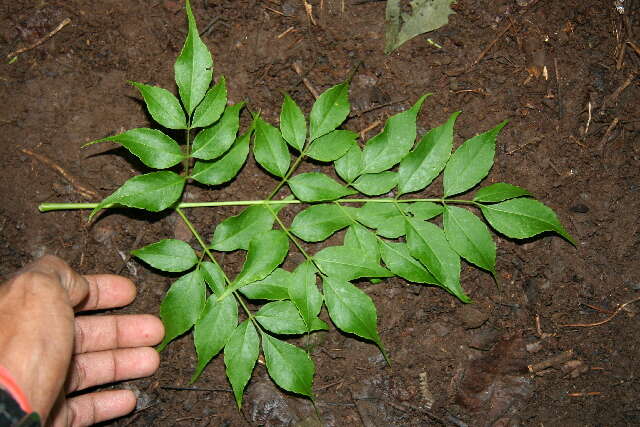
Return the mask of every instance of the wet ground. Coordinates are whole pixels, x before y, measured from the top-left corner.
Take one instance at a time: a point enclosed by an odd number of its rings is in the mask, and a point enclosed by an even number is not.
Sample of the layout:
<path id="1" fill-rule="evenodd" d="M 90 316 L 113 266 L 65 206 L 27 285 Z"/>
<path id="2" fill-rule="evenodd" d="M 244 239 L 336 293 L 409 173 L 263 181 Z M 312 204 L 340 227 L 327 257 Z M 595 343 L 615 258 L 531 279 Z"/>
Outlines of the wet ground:
<path id="1" fill-rule="evenodd" d="M 140 410 L 112 425 L 349 425 L 566 426 L 640 425 L 640 328 L 637 303 L 615 308 L 640 296 L 640 47 L 640 1 L 625 0 L 625 14 L 616 13 L 613 1 L 459 0 L 447 26 L 408 42 L 391 55 L 384 56 L 384 3 L 346 0 L 311 1 L 315 23 L 310 23 L 302 1 L 286 0 L 194 1 L 194 9 L 205 41 L 213 53 L 217 74 L 226 75 L 232 102 L 244 101 L 272 123 L 277 120 L 283 90 L 309 111 L 314 99 L 301 77 L 320 91 L 345 79 L 359 63 L 351 88 L 352 115 L 344 126 L 357 132 L 379 123 L 368 134 L 373 135 L 388 116 L 406 108 L 423 93 L 432 92 L 419 118 L 419 134 L 443 122 L 453 111 L 462 110 L 456 130 L 456 144 L 509 118 L 509 124 L 499 137 L 495 165 L 486 182 L 509 182 L 527 188 L 554 210 L 578 243 L 576 247 L 553 235 L 519 243 L 498 237 L 498 271 L 503 286 L 497 289 L 490 276 L 464 264 L 463 285 L 476 304 L 464 306 L 444 292 L 394 279 L 377 284 L 359 283 L 378 306 L 380 334 L 395 364 L 388 368 L 375 347 L 333 331 L 316 335 L 313 357 L 318 368 L 314 387 L 321 424 L 309 402 L 275 390 L 262 365 L 256 368 L 241 412 L 236 411 L 220 358 L 213 361 L 191 391 L 165 388 L 186 386 L 196 364 L 191 335 L 178 339 L 162 353 L 162 367 L 154 377 L 127 384 L 141 394 Z M 0 274 L 5 276 L 44 252 L 58 254 L 82 272 L 122 272 L 139 284 L 139 299 L 124 311 L 156 313 L 170 280 L 125 257 L 130 250 L 181 232 L 173 215 L 113 211 L 89 226 L 84 212 L 38 213 L 39 202 L 96 201 L 143 169 L 122 150 L 102 147 L 80 148 L 85 142 L 149 124 L 138 95 L 127 79 L 173 88 L 173 63 L 187 31 L 180 1 L 69 1 L 7 2 L 0 6 L 0 52 L 3 56 L 38 41 L 68 17 L 70 23 L 40 46 L 20 54 L 15 62 L 0 64 L 0 125 L 4 163 L 0 173 Z M 276 183 L 250 161 L 235 182 L 210 194 L 194 187 L 186 197 L 195 200 L 264 198 Z M 208 235 L 219 221 L 238 210 L 218 208 L 189 212 L 199 229 Z M 242 258 L 228 254 L 224 268 L 237 272 Z M 296 210 L 288 207 L 283 218 L 290 221 Z M 602 325 L 562 327 L 603 321 Z"/>

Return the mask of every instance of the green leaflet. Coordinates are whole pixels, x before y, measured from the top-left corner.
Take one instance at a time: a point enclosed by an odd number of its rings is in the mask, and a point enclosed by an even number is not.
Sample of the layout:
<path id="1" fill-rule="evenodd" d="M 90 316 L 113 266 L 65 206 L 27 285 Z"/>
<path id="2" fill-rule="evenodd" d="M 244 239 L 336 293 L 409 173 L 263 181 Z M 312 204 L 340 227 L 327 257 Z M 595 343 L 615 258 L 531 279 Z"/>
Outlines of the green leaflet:
<path id="1" fill-rule="evenodd" d="M 345 120 L 349 113 L 350 107 L 348 96 L 349 88 L 349 84 L 345 82 L 332 87 L 320 95 L 313 105 L 310 115 L 310 140 L 312 141 L 336 129 Z"/>
<path id="2" fill-rule="evenodd" d="M 304 115 L 299 107 L 291 97 L 285 93 L 280 116 L 280 131 L 285 141 L 294 148 L 301 152 L 305 144 L 307 129 Z"/>
<path id="3" fill-rule="evenodd" d="M 380 253 L 378 249 L 378 239 L 375 234 L 359 224 L 352 224 L 346 231 L 344 241 L 344 246 L 356 248 L 366 254 L 366 256 L 374 260 L 379 264 L 380 258 Z"/>
<path id="4" fill-rule="evenodd" d="M 323 297 L 316 284 L 316 270 L 312 263 L 307 261 L 301 264 L 294 270 L 288 291 L 291 301 L 297 309 L 305 325 L 305 332 L 313 330 L 313 322 L 317 317 L 320 312 L 323 301 Z"/>
<path id="5" fill-rule="evenodd" d="M 443 206 L 432 202 L 420 201 L 421 202 L 407 203 L 401 206 L 404 213 L 413 217 L 417 219 L 423 220 L 427 220 L 435 217 L 443 213 Z"/>
<path id="6" fill-rule="evenodd" d="M 207 90 L 212 79 L 213 68 L 213 63 L 211 55 L 206 46 L 199 37 L 197 26 L 190 5 L 189 0 L 187 0 L 185 5 L 188 22 L 188 34 L 181 52 L 176 61 L 174 66 L 175 78 L 183 104 L 189 116 L 194 109 L 202 100 Z"/>
<path id="7" fill-rule="evenodd" d="M 457 253 L 468 261 L 486 270 L 495 275 L 496 246 L 487 227 L 476 215 L 465 209 L 453 206 L 447 206 L 444 212 L 444 217 L 443 224 L 446 237 L 452 247 Z"/>
<path id="8" fill-rule="evenodd" d="M 533 195 L 526 190 L 517 186 L 505 183 L 496 183 L 482 188 L 477 191 L 473 199 L 474 201 L 488 203 L 500 202 L 506 200 L 523 196 L 531 196 Z"/>
<path id="9" fill-rule="evenodd" d="M 241 288 L 240 292 L 250 299 L 279 300 L 289 299 L 289 288 L 293 274 L 281 268 L 276 268 L 272 273 L 262 280 L 251 283 Z"/>
<path id="10" fill-rule="evenodd" d="M 288 183 L 291 190 L 298 199 L 302 201 L 309 202 L 328 201 L 335 200 L 354 193 L 354 191 L 343 186 L 326 175 L 315 172 L 304 173 L 299 174 L 289 179 Z"/>
<path id="11" fill-rule="evenodd" d="M 382 132 L 369 140 L 363 151 L 363 159 L 364 167 L 363 172 L 368 173 L 376 173 L 384 171 L 390 168 L 402 160 L 412 148 L 416 138 L 416 121 L 417 115 L 424 101 L 428 95 L 423 95 L 411 109 L 395 115 L 388 119 Z"/>
<path id="12" fill-rule="evenodd" d="M 227 91 L 225 78 L 222 76 L 217 84 L 206 92 L 205 97 L 195 110 L 192 123 L 190 128 L 201 128 L 208 127 L 219 119 L 223 112 L 227 104 Z"/>
<path id="13" fill-rule="evenodd" d="M 191 177 L 197 181 L 207 185 L 219 185 L 227 182 L 233 179 L 239 172 L 246 160 L 249 150 L 250 137 L 252 132 L 248 131 L 237 139 L 229 151 L 221 158 L 215 161 L 196 161 L 192 172 Z"/>
<path id="14" fill-rule="evenodd" d="M 396 185 L 398 180 L 398 176 L 397 172 L 385 171 L 378 173 L 362 175 L 353 182 L 353 187 L 362 193 L 371 196 L 379 195 L 387 193 L 393 189 Z"/>
<path id="15" fill-rule="evenodd" d="M 244 101 L 226 108 L 219 122 L 212 126 L 204 129 L 198 133 L 193 142 L 191 155 L 195 158 L 203 160 L 211 160 L 219 157 L 224 154 L 235 141 L 237 132 L 239 128 L 239 117 L 240 111 L 244 105 Z"/>
<path id="16" fill-rule="evenodd" d="M 322 327 L 318 328 L 314 320 L 319 320 L 316 315 L 309 320 L 309 328 L 295 305 L 290 301 L 275 301 L 265 304 L 255 315 L 256 320 L 267 330 L 277 334 L 290 335 L 303 334 L 310 331 L 318 329 L 327 329 Z"/>
<path id="17" fill-rule="evenodd" d="M 185 157 L 176 141 L 159 130 L 144 128 L 140 128 L 127 131 L 121 134 L 94 141 L 84 145 L 84 147 L 97 143 L 109 141 L 115 142 L 120 144 L 137 157 L 147 166 L 158 169 L 165 169 L 180 163 Z"/>
<path id="18" fill-rule="evenodd" d="M 128 180 L 118 189 L 112 194 L 106 198 L 91 212 L 90 217 L 92 217 L 103 208 L 112 205 L 121 205 L 136 208 L 143 209 L 154 212 L 162 211 L 170 206 L 180 198 L 185 184 L 185 178 L 171 171 L 160 171 L 133 177 Z"/>
<path id="19" fill-rule="evenodd" d="M 177 98 L 167 90 L 159 87 L 151 86 L 135 82 L 129 82 L 138 89 L 143 97 L 149 112 L 153 119 L 161 125 L 170 129 L 186 129 L 187 125 L 184 112 Z"/>
<path id="20" fill-rule="evenodd" d="M 411 8 L 411 13 L 401 11 L 405 9 L 401 5 L 400 0 L 389 0 L 387 3 L 385 19 L 386 24 L 385 37 L 385 54 L 389 54 L 405 42 L 418 35 L 435 30 L 447 24 L 449 15 L 455 12 L 449 6 L 457 0 L 413 0 L 410 2 Z"/>
<path id="21" fill-rule="evenodd" d="M 379 247 L 382 259 L 389 270 L 395 274 L 411 282 L 417 283 L 440 284 L 433 276 L 419 261 L 412 257 L 406 243 L 400 243 L 390 242 L 380 239 L 379 242 Z"/>
<path id="22" fill-rule="evenodd" d="M 364 252 L 353 247 L 343 246 L 332 246 L 323 249 L 314 255 L 313 258 L 322 272 L 329 276 L 339 278 L 347 281 L 363 277 L 388 277 L 394 275 L 390 272 L 381 266 L 373 259 Z"/>
<path id="23" fill-rule="evenodd" d="M 259 337 L 257 332 L 251 321 L 247 319 L 237 326 L 230 336 L 224 349 L 224 360 L 227 376 L 232 386 L 235 398 L 238 408 L 242 406 L 242 400 L 244 389 L 252 374 L 257 359 L 259 354 Z"/>
<path id="24" fill-rule="evenodd" d="M 348 333 L 352 333 L 371 341 L 377 344 L 384 352 L 380 338 L 377 331 L 377 312 L 374 303 L 368 295 L 348 281 L 332 277 L 327 277 L 324 281 L 325 302 L 330 316 L 335 325 L 341 330 Z"/>
<path id="25" fill-rule="evenodd" d="M 529 238 L 546 231 L 554 231 L 575 245 L 575 242 L 559 221 L 554 211 L 537 200 L 526 198 L 517 198 L 495 204 L 487 205 L 481 205 L 481 209 L 485 217 L 492 227 L 501 233 L 509 237 L 519 239 Z"/>
<path id="26" fill-rule="evenodd" d="M 446 239 L 443 231 L 435 225 L 430 223 L 414 219 L 408 219 L 406 223 L 407 233 L 407 243 L 410 254 L 424 264 L 440 285 L 464 302 L 470 302 L 470 298 L 465 295 L 460 283 L 460 259 L 457 253 L 451 247 Z"/>
<path id="27" fill-rule="evenodd" d="M 182 272 L 187 270 L 194 266 L 198 261 L 197 256 L 192 248 L 184 241 L 173 239 L 165 239 L 149 245 L 131 252 L 131 254 L 157 269 L 169 272 Z"/>
<path id="28" fill-rule="evenodd" d="M 205 303 L 205 288 L 204 281 L 200 273 L 197 269 L 183 276 L 173 283 L 167 292 L 160 306 L 160 316 L 163 322 L 165 329 L 165 336 L 162 342 L 158 347 L 158 351 L 162 351 L 168 343 L 191 328 L 197 321 L 201 313 Z"/>
<path id="29" fill-rule="evenodd" d="M 308 242 L 318 242 L 324 240 L 337 231 L 354 222 L 346 213 L 351 212 L 354 208 L 345 207 L 341 207 L 334 204 L 323 204 L 312 206 L 298 213 L 294 219 L 291 226 L 290 231 L 300 238 Z"/>
<path id="30" fill-rule="evenodd" d="M 449 197 L 464 192 L 468 190 L 477 184 L 487 175 L 493 164 L 494 159 L 496 138 L 501 129 L 508 123 L 504 121 L 494 128 L 482 134 L 476 136 L 464 142 L 454 153 L 449 160 L 444 171 L 444 196 Z"/>
<path id="31" fill-rule="evenodd" d="M 274 218 L 269 208 L 263 205 L 255 205 L 245 209 L 239 214 L 226 219 L 216 227 L 212 240 L 211 246 L 214 250 L 221 251 L 231 251 L 239 249 L 248 249 L 249 243 L 255 235 L 270 230 L 273 226 Z M 277 212 L 285 205 L 277 205 L 270 208 Z"/>
<path id="32" fill-rule="evenodd" d="M 268 372 L 277 385 L 288 391 L 304 395 L 313 398 L 312 384 L 315 369 L 313 363 L 305 351 L 297 347 L 266 334 L 262 332 L 262 346 Z"/>
<path id="33" fill-rule="evenodd" d="M 453 139 L 453 131 L 455 120 L 461 112 L 457 112 L 452 114 L 446 123 L 429 131 L 420 141 L 415 148 L 401 161 L 398 172 L 398 186 L 399 194 L 404 194 L 421 190 L 427 187 L 443 170 L 451 154 Z"/>
<path id="34" fill-rule="evenodd" d="M 236 300 L 233 298 L 227 298 L 221 301 L 217 301 L 216 295 L 211 295 L 207 301 L 203 311 L 195 325 L 194 330 L 194 343 L 198 357 L 198 365 L 191 379 L 191 383 L 195 382 L 211 359 L 219 353 L 227 343 L 229 338 L 237 326 L 238 320 L 238 309 Z"/>
<path id="35" fill-rule="evenodd" d="M 263 120 L 259 117 L 254 118 L 255 127 L 254 150 L 254 156 L 257 162 L 269 172 L 274 175 L 280 177 L 284 177 L 289 167 L 291 156 L 284 140 L 279 130 Z"/>
<path id="36" fill-rule="evenodd" d="M 359 134 L 345 130 L 334 130 L 325 135 L 318 138 L 312 142 L 307 153 L 307 156 L 313 159 L 324 162 L 329 162 L 334 161 L 342 157 L 351 148 Z"/>
<path id="37" fill-rule="evenodd" d="M 377 234 L 389 238 L 397 238 L 405 234 L 405 220 L 403 215 L 393 203 L 379 203 L 367 202 L 364 206 L 356 210 L 356 219 L 367 227 L 377 229 Z"/>
<path id="38" fill-rule="evenodd" d="M 337 173 L 345 182 L 350 183 L 352 182 L 361 174 L 364 167 L 363 162 L 363 155 L 361 150 L 356 142 L 354 142 L 345 154 L 335 161 L 334 165 Z"/>
<path id="39" fill-rule="evenodd" d="M 210 289 L 214 294 L 219 295 L 224 291 L 225 285 L 225 277 L 224 273 L 218 265 L 213 263 L 209 261 L 205 261 L 200 264 L 200 270 L 203 277 Z"/>

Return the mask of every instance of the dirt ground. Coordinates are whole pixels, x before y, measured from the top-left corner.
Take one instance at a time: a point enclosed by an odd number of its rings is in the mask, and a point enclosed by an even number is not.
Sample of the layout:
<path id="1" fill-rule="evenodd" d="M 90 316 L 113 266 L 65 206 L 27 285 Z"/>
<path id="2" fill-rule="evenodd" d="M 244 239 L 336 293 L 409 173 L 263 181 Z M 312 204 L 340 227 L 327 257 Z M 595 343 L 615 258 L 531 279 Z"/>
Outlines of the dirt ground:
<path id="1" fill-rule="evenodd" d="M 302 0 L 197 0 L 193 7 L 204 39 L 214 55 L 216 74 L 227 76 L 231 102 L 243 101 L 271 122 L 277 122 L 282 91 L 288 92 L 308 113 L 314 99 L 292 66 L 299 65 L 305 78 L 320 91 L 344 80 L 359 62 L 351 90 L 353 113 L 344 127 L 359 131 L 406 108 L 423 93 L 432 92 L 419 118 L 419 134 L 443 122 L 453 111 L 462 110 L 456 130 L 456 144 L 509 118 L 510 122 L 498 139 L 496 163 L 486 182 L 509 182 L 526 188 L 555 210 L 578 244 L 574 247 L 553 234 L 521 243 L 498 237 L 498 269 L 503 285 L 497 288 L 489 275 L 463 264 L 462 284 L 476 304 L 465 306 L 439 289 L 413 285 L 396 278 L 377 284 L 359 283 L 378 306 L 380 333 L 394 363 L 388 368 L 375 347 L 335 331 L 314 335 L 315 387 L 320 424 L 309 401 L 281 393 L 268 379 L 264 365 L 256 368 L 241 412 L 236 410 L 219 356 L 192 387 L 187 384 L 196 362 L 191 334 L 176 340 L 163 352 L 161 369 L 154 377 L 126 383 L 141 396 L 138 411 L 109 425 L 318 425 L 619 426 L 640 424 L 640 304 L 629 304 L 611 320 L 599 326 L 565 327 L 561 325 L 603 321 L 621 304 L 640 297 L 640 25 L 640 0 L 625 0 L 625 14 L 616 13 L 613 0 L 458 0 L 448 26 L 410 41 L 389 56 L 383 55 L 385 3 L 344 0 L 311 0 L 315 25 L 308 21 Z M 134 261 L 122 261 L 130 250 L 181 232 L 173 216 L 121 210 L 108 213 L 89 227 L 86 211 L 38 213 L 39 202 L 96 202 L 144 168 L 122 150 L 104 146 L 79 149 L 88 141 L 151 123 L 128 79 L 173 88 L 173 64 L 187 32 L 180 1 L 17 0 L 0 5 L 0 53 L 2 57 L 43 37 L 67 17 L 72 22 L 45 43 L 20 55 L 15 62 L 0 64 L 0 126 L 4 163 L 0 173 L 0 273 L 3 277 L 43 253 L 57 254 L 83 273 L 119 272 L 132 278 L 140 289 L 136 302 L 121 312 L 158 312 L 160 301 L 171 281 Z M 208 193 L 196 186 L 188 191 L 187 200 L 254 199 L 264 198 L 276 183 L 250 160 L 234 183 Z M 205 235 L 237 209 L 190 210 L 191 218 Z M 233 253 L 224 259 L 225 268 L 236 272 L 242 259 Z M 37 155 L 45 156 L 75 178 L 62 177 Z M 551 360 L 551 367 L 529 374 L 527 366 Z M 288 207 L 283 218 L 290 222 L 296 210 Z M 77 184 L 99 196 L 84 197 Z M 309 163 L 302 171 L 320 167 Z"/>

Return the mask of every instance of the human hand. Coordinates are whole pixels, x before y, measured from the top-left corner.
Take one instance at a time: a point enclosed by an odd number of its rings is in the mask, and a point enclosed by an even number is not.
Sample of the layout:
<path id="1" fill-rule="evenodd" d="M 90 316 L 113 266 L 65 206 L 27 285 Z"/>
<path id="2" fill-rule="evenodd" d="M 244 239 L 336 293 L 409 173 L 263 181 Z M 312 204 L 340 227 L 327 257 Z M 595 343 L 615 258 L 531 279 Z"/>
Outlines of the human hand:
<path id="1" fill-rule="evenodd" d="M 85 426 L 124 415 L 135 409 L 136 397 L 131 390 L 113 390 L 89 393 L 67 398 L 66 394 L 98 385 L 151 375 L 159 367 L 159 355 L 151 346 L 160 342 L 165 330 L 159 319 L 150 315 L 133 315 L 75 316 L 75 312 L 120 307 L 128 304 L 135 298 L 136 288 L 130 280 L 117 275 L 79 275 L 60 259 L 53 256 L 45 256 L 24 268 L 6 283 L 0 285 L 0 364 L 10 372 L 29 400 L 34 410 L 39 413 L 44 423 L 55 426 Z"/>

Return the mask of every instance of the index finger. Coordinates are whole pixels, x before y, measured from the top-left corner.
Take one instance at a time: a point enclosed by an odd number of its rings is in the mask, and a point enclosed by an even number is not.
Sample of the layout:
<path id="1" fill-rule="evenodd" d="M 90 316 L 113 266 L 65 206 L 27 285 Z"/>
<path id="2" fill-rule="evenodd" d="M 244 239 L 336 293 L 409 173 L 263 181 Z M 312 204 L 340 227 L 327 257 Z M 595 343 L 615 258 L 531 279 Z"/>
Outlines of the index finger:
<path id="1" fill-rule="evenodd" d="M 88 275 L 83 276 L 86 280 L 89 286 L 89 290 L 87 296 L 75 306 L 75 311 L 84 311 L 113 308 L 125 306 L 132 302 L 136 294 L 136 288 L 132 281 L 122 276 L 106 274 Z"/>

